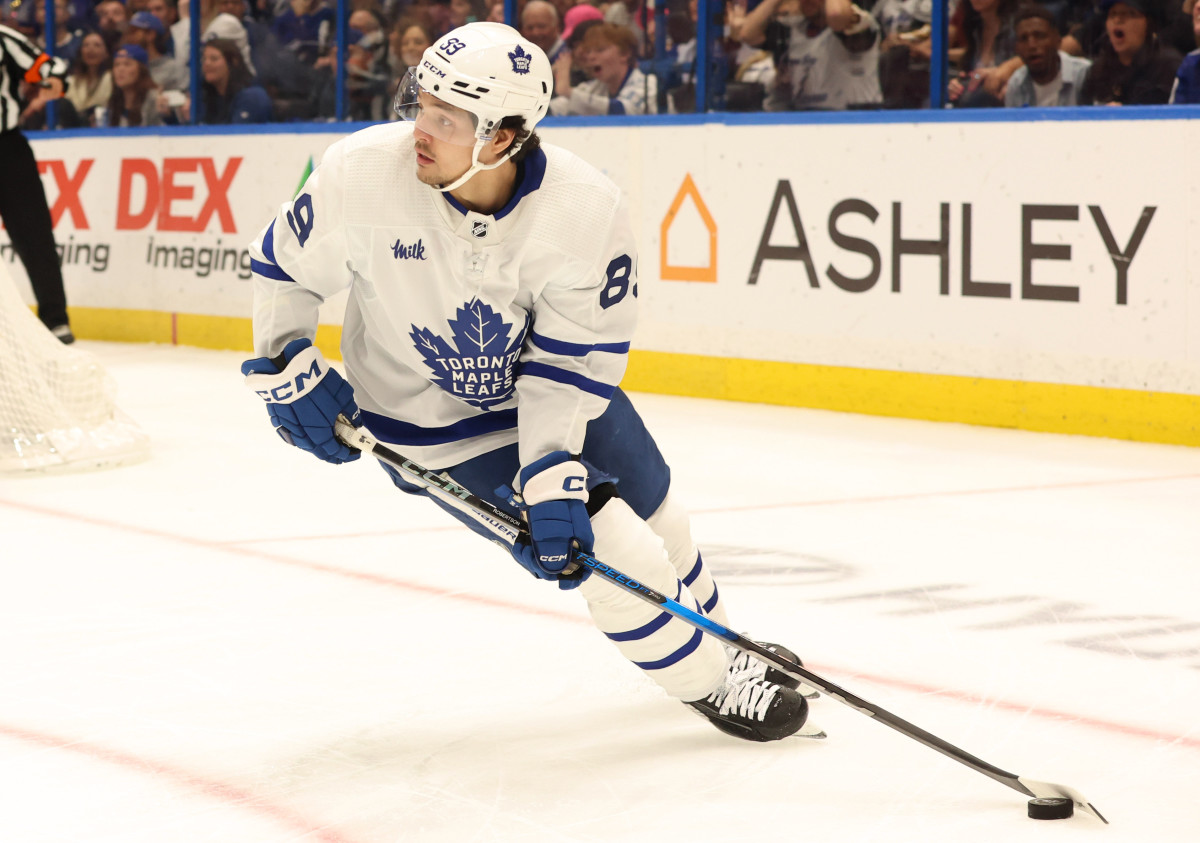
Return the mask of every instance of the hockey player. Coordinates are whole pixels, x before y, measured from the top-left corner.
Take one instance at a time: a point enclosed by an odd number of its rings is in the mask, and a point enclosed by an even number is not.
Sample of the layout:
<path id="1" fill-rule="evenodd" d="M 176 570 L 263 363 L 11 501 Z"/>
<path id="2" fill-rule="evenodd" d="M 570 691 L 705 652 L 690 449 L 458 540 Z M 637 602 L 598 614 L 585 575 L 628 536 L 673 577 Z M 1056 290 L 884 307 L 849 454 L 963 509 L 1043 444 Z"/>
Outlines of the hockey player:
<path id="1" fill-rule="evenodd" d="M 629 400 L 619 388 L 636 319 L 636 245 L 621 192 L 609 179 L 567 151 L 541 143 L 533 128 L 547 112 L 552 83 L 551 66 L 542 50 L 502 23 L 478 22 L 453 30 L 428 49 L 397 90 L 396 109 L 406 121 L 367 128 L 334 144 L 293 201 L 287 203 L 251 246 L 255 288 L 254 335 L 256 358 L 242 365 L 247 384 L 267 401 L 271 420 L 284 440 L 335 464 L 358 458 L 332 431 L 341 413 L 421 464 L 447 471 L 458 484 L 485 496 L 510 483 L 518 491 L 497 503 L 526 518 L 531 541 L 515 545 L 512 556 L 533 575 L 580 591 L 598 628 L 655 682 L 730 734 L 761 742 L 796 734 L 808 716 L 797 682 L 605 582 L 579 574 L 571 559 L 577 547 L 618 564 L 624 572 L 725 625 L 725 608 L 691 537 L 687 515 L 669 494 L 669 469 Z M 345 381 L 312 344 L 321 301 L 349 286 L 343 330 Z M 407 493 L 424 493 L 385 464 L 396 486 Z M 447 507 L 479 533 L 491 534 Z"/>

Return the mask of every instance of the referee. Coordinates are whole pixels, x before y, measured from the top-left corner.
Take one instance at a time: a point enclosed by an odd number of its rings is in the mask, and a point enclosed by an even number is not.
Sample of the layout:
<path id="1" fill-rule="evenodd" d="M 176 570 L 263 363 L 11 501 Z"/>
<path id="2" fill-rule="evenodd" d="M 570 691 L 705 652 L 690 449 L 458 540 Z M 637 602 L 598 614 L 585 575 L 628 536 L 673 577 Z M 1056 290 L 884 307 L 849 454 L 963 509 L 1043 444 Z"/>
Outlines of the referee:
<path id="1" fill-rule="evenodd" d="M 61 97 L 65 89 L 66 61 L 46 55 L 20 33 L 0 25 L 0 213 L 14 249 L 24 265 L 31 282 L 41 321 L 62 343 L 69 344 L 76 340 L 69 325 L 64 287 L 49 209 L 32 149 L 19 128 L 21 112 L 20 93 L 22 83 L 40 85 L 38 97 L 51 100 Z"/>

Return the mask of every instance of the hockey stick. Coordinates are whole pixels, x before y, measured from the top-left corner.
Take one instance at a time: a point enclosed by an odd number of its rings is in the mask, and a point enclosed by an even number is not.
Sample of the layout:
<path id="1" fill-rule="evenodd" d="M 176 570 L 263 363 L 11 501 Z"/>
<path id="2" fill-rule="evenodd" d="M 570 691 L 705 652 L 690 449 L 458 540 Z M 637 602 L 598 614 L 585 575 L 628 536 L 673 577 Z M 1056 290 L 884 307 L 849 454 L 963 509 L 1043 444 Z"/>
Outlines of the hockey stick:
<path id="1" fill-rule="evenodd" d="M 992 765 L 886 710 L 865 700 L 816 674 L 801 665 L 774 652 L 652 589 L 587 553 L 578 552 L 577 561 L 608 582 L 709 634 L 809 685 L 828 696 L 868 716 L 932 749 L 1029 797 L 1070 799 L 1076 806 L 1107 824 L 1107 820 L 1080 792 L 1067 786 L 1021 777 Z M 368 454 L 400 471 L 448 504 L 483 525 L 509 546 L 518 538 L 528 535 L 523 521 L 455 483 L 448 475 L 432 472 L 381 443 L 364 428 L 355 428 L 340 416 L 335 431 L 346 445 Z"/>

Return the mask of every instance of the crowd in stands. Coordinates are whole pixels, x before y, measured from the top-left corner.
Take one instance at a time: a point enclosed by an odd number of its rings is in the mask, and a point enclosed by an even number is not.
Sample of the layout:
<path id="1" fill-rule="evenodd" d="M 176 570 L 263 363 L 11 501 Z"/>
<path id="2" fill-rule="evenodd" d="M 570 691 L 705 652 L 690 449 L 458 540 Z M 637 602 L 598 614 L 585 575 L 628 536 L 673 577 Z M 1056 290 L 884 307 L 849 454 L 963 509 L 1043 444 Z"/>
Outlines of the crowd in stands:
<path id="1" fill-rule="evenodd" d="M 334 0 L 200 0 L 199 102 L 192 102 L 189 0 L 54 0 L 54 53 L 71 61 L 68 93 L 56 106 L 59 126 L 150 126 L 196 122 L 214 124 L 336 120 L 338 116 L 337 12 Z M 949 0 L 947 105 L 955 108 L 1200 103 L 1200 3 L 1195 0 Z M 826 110 L 929 107 L 933 0 L 730 0 L 713 4 L 708 82 L 714 108 L 741 111 Z M 520 0 L 515 26 L 548 54 L 554 70 L 553 116 L 690 112 L 695 109 L 699 0 L 667 0 L 657 15 L 643 0 Z M 471 20 L 504 20 L 504 0 L 350 0 L 346 28 L 344 120 L 393 120 L 392 96 L 406 69 L 446 32 Z M 0 21 L 45 45 L 45 0 L 0 0 Z M 32 96 L 21 123 L 32 130 L 45 125 L 45 100 Z"/>

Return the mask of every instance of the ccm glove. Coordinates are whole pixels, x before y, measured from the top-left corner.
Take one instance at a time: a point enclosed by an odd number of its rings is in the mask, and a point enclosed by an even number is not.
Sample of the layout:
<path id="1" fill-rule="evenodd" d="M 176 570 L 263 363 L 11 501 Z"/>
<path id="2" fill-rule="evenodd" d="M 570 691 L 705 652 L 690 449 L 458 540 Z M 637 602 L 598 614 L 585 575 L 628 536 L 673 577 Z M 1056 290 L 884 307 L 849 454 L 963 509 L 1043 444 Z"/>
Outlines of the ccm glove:
<path id="1" fill-rule="evenodd" d="M 347 446 L 338 439 L 334 431 L 334 424 L 339 414 L 345 415 L 355 427 L 360 426 L 359 411 L 353 397 L 353 389 L 337 370 L 333 369 L 309 339 L 297 339 L 288 343 L 281 356 L 273 359 L 264 357 L 246 361 L 241 368 L 246 384 L 267 402 L 267 409 L 272 423 L 283 440 L 313 454 L 323 460 L 337 464 L 358 459 L 360 452 Z"/>
<path id="2" fill-rule="evenodd" d="M 520 470 L 524 514 L 529 525 L 529 541 L 517 541 L 511 552 L 522 566 L 541 579 L 558 580 L 560 589 L 573 589 L 583 582 L 591 570 L 582 568 L 564 576 L 564 570 L 572 566 L 577 549 L 591 554 L 594 542 L 593 531 L 587 511 L 587 468 L 564 451 L 555 451 Z"/>

